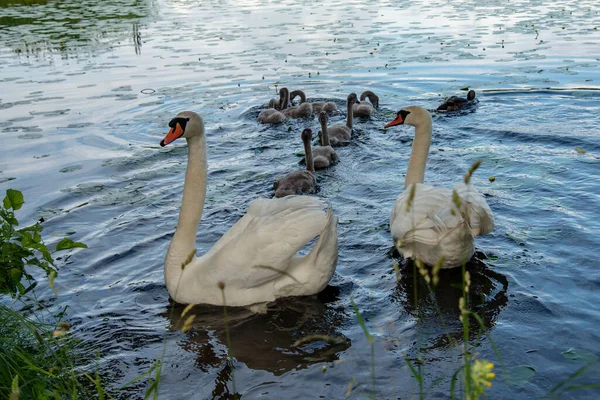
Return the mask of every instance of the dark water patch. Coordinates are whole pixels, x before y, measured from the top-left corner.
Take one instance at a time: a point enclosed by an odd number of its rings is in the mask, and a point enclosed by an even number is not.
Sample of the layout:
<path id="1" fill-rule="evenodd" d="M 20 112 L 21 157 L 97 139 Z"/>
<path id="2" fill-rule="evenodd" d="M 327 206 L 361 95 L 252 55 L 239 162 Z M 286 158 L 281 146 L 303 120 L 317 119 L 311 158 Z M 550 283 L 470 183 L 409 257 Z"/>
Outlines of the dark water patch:
<path id="1" fill-rule="evenodd" d="M 0 183 L 5 183 L 16 179 L 16 177 L 0 177 Z"/>
<path id="2" fill-rule="evenodd" d="M 65 167 L 59 170 L 59 172 L 63 173 L 67 173 L 76 171 L 81 169 L 84 167 L 81 165 L 72 165 L 74 166 Z"/>
<path id="3" fill-rule="evenodd" d="M 130 85 L 125 85 L 127 86 L 122 86 L 117 88 L 111 89 L 111 91 L 116 92 L 127 92 L 132 91 L 132 89 Z"/>
<path id="4" fill-rule="evenodd" d="M 232 309 L 228 317 L 232 349 L 236 349 L 236 362 L 245 364 L 247 368 L 272 372 L 276 377 L 293 370 L 302 370 L 315 363 L 330 362 L 338 359 L 338 354 L 350 346 L 350 340 L 338 331 L 348 318 L 345 312 L 334 307 L 340 289 L 329 286 L 317 297 L 307 297 L 298 301 L 280 300 L 268 307 L 266 313 L 257 316 L 249 310 L 239 309 Z M 202 307 L 190 311 L 195 318 L 187 339 L 182 345 L 197 353 L 197 366 L 206 372 L 207 368 L 225 365 L 226 356 L 221 348 L 215 348 L 211 338 L 217 338 L 221 344 L 225 334 L 225 325 L 222 315 L 222 309 L 217 307 Z M 183 321 L 181 317 L 182 308 L 177 308 L 170 321 L 174 329 L 181 328 Z M 317 339 L 295 344 L 298 340 L 312 335 L 323 335 L 333 338 L 335 342 L 331 343 Z"/>
<path id="5" fill-rule="evenodd" d="M 18 135 L 17 137 L 18 139 L 31 140 L 39 139 L 43 137 L 43 134 L 39 133 L 28 133 L 26 134 Z"/>
<path id="6" fill-rule="evenodd" d="M 94 123 L 90 122 L 81 122 L 77 123 L 72 123 L 64 127 L 60 127 L 59 129 L 79 129 L 88 127 L 94 125 Z"/>
<path id="7" fill-rule="evenodd" d="M 41 116 L 50 117 L 54 116 L 63 115 L 72 110 L 68 109 L 59 109 L 61 110 L 47 111 L 32 111 L 29 113 L 33 116 Z"/>

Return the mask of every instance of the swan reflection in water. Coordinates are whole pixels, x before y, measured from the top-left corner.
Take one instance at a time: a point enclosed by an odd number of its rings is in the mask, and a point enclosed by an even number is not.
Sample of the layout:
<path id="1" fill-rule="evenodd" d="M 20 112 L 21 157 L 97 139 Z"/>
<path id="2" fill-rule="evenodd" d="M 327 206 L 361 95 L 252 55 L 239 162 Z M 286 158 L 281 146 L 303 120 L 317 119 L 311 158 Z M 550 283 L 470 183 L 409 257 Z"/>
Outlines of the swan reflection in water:
<path id="1" fill-rule="evenodd" d="M 350 347 L 350 340 L 337 331 L 348 316 L 340 307 L 333 307 L 327 304 L 338 300 L 340 289 L 329 285 L 322 292 L 315 296 L 283 298 L 269 304 L 265 314 L 257 314 L 244 307 L 227 307 L 227 315 L 231 344 L 231 353 L 236 362 L 244 363 L 250 369 L 268 371 L 277 377 L 291 370 L 303 369 L 314 363 L 334 361 L 338 359 L 338 354 Z M 227 362 L 226 329 L 222 307 L 199 305 L 195 306 L 182 317 L 185 306 L 176 305 L 172 313 L 170 309 L 164 313 L 164 317 L 170 317 L 171 330 L 180 330 L 188 317 L 194 315 L 193 323 L 186 333 L 186 338 L 181 345 L 186 351 L 197 354 L 195 365 L 201 370 L 207 372 L 215 368 L 222 368 L 215 383 L 215 392 L 228 393 L 227 383 L 230 379 L 230 366 Z M 312 335 L 324 335 L 332 338 L 331 342 L 324 340 L 313 340 L 298 344 L 294 343 L 300 339 Z"/>
<path id="2" fill-rule="evenodd" d="M 401 278 L 393 295 L 393 300 L 402 304 L 407 313 L 417 318 L 417 329 L 427 337 L 427 341 L 420 350 L 440 348 L 457 343 L 463 340 L 463 327 L 460 321 L 459 300 L 462 296 L 462 268 L 443 269 L 439 271 L 439 282 L 436 288 L 430 291 L 424 279 L 414 267 L 413 261 L 403 261 L 400 267 Z M 477 314 L 483 322 L 483 328 L 473 316 L 469 318 L 469 328 L 470 336 L 474 337 L 493 326 L 500 312 L 508 302 L 507 291 L 509 282 L 505 276 L 487 267 L 483 260 L 487 257 L 482 253 L 476 252 L 474 256 L 467 264 L 471 282 L 467 302 L 468 309 Z"/>

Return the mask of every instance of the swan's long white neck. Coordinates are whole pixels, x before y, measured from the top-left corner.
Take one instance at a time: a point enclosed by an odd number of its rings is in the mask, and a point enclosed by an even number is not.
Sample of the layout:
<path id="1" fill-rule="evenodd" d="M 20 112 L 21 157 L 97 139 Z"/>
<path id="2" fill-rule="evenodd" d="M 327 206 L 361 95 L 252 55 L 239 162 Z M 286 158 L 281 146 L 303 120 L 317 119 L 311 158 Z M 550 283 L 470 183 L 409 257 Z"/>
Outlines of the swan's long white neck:
<path id="1" fill-rule="evenodd" d="M 181 266 L 195 248 L 196 235 L 204 206 L 206 193 L 207 171 L 207 165 L 205 141 L 204 135 L 187 138 L 188 150 L 188 159 L 183 192 L 183 197 L 176 230 L 167 252 L 164 266 L 165 270 L 165 281 L 170 293 L 175 293 L 182 271 Z"/>
<path id="2" fill-rule="evenodd" d="M 414 125 L 415 127 L 415 134 L 414 138 L 405 180 L 405 189 L 414 183 L 423 183 L 428 155 L 431 142 L 432 130 L 432 120 L 430 114 L 425 112 Z"/>

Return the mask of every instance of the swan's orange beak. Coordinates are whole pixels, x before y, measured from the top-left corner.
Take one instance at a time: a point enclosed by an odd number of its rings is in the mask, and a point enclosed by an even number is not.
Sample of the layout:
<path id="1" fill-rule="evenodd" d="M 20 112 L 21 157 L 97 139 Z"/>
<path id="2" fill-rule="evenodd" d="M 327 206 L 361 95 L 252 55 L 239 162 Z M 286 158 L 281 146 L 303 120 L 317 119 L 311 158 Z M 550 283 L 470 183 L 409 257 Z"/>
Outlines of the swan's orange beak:
<path id="1" fill-rule="evenodd" d="M 174 128 L 171 129 L 160 143 L 160 146 L 163 147 L 168 144 L 172 142 L 183 135 L 184 131 L 179 123 L 176 123 Z"/>
<path id="2" fill-rule="evenodd" d="M 384 128 L 386 128 L 398 125 L 404 123 L 404 120 L 401 114 L 399 113 L 398 113 L 396 118 L 392 121 L 385 125 Z"/>

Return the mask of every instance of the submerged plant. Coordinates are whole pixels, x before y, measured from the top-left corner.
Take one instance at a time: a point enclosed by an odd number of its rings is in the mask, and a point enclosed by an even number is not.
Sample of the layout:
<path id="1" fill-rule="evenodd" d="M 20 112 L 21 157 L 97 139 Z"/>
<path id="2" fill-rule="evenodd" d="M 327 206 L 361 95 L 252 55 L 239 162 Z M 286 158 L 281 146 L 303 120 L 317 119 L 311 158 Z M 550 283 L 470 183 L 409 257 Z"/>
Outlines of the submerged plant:
<path id="1" fill-rule="evenodd" d="M 222 281 L 218 282 L 218 286 L 221 291 L 223 302 L 223 310 L 224 316 L 223 318 L 225 327 L 226 339 L 227 350 L 228 362 L 231 369 L 232 385 L 234 394 L 237 394 L 235 382 L 235 377 L 234 373 L 235 367 L 233 361 L 231 338 L 229 328 L 227 312 L 227 306 L 225 294 L 225 285 Z"/>

